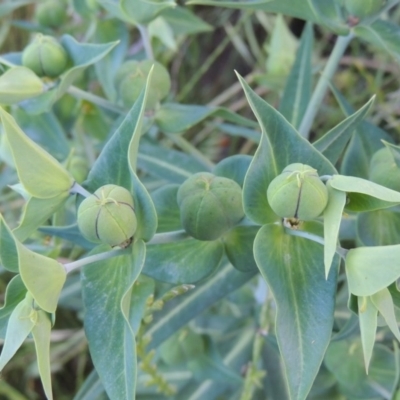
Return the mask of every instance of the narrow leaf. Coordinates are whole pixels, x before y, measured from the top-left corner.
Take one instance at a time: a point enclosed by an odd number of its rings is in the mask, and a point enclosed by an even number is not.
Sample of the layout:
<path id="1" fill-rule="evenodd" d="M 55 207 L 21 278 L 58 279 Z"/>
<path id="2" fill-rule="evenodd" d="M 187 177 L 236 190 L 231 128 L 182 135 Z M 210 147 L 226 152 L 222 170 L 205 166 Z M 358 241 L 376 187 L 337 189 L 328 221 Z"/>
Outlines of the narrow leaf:
<path id="1" fill-rule="evenodd" d="M 0 213 L 0 261 L 2 266 L 8 270 L 12 272 L 19 272 L 18 253 L 16 244 L 15 239 L 11 231 L 5 222 L 2 215 Z"/>
<path id="2" fill-rule="evenodd" d="M 346 201 L 346 193 L 336 190 L 331 187 L 330 181 L 329 179 L 326 185 L 328 192 L 328 203 L 323 213 L 324 223 L 324 254 L 325 276 L 328 277 L 329 273 L 334 257 L 338 244 L 338 239 L 340 226 L 343 212 Z"/>

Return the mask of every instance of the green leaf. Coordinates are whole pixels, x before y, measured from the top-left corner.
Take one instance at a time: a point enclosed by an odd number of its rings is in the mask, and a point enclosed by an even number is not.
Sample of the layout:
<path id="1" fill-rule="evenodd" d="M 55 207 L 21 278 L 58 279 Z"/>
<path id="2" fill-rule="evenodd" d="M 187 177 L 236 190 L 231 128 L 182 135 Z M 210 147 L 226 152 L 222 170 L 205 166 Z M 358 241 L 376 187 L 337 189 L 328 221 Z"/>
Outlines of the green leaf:
<path id="1" fill-rule="evenodd" d="M 381 49 L 386 51 L 394 57 L 398 61 L 400 61 L 400 44 L 398 39 L 400 32 L 400 27 L 396 24 L 390 21 L 378 20 L 373 23 L 369 25 L 359 25 L 353 28 L 355 34 L 359 37 L 371 43 Z"/>
<path id="2" fill-rule="evenodd" d="M 213 170 L 213 174 L 231 179 L 238 183 L 242 188 L 243 186 L 245 177 L 252 160 L 252 157 L 248 155 L 239 154 L 227 157 L 222 160 L 215 166 Z"/>
<path id="3" fill-rule="evenodd" d="M 19 273 L 18 253 L 15 239 L 11 231 L 5 222 L 3 217 L 0 213 L 0 259 L 1 265 L 9 271 Z"/>
<path id="4" fill-rule="evenodd" d="M 323 213 L 324 223 L 324 257 L 325 275 L 327 278 L 337 249 L 339 232 L 343 212 L 346 202 L 346 193 L 333 189 L 329 180 L 326 185 L 328 192 L 328 203 Z"/>
<path id="5" fill-rule="evenodd" d="M 334 189 L 348 193 L 347 199 L 346 209 L 353 211 L 371 211 L 391 207 L 400 204 L 400 193 L 370 181 L 360 178 L 350 176 L 334 175 L 330 180 L 330 184 Z"/>
<path id="6" fill-rule="evenodd" d="M 25 247 L 16 241 L 18 252 L 20 274 L 25 285 L 41 309 L 53 314 L 56 310 L 59 296 L 66 279 L 66 272 L 62 264 L 55 260 L 34 252 Z"/>
<path id="7" fill-rule="evenodd" d="M 257 265 L 254 259 L 253 252 L 253 244 L 257 233 L 260 228 L 259 226 L 239 226 L 232 229 L 222 237 L 225 247 L 225 251 L 228 258 L 232 265 L 240 271 L 246 272 L 257 271 Z"/>
<path id="8" fill-rule="evenodd" d="M 10 145 L 19 178 L 24 187 L 32 196 L 44 199 L 57 196 L 64 192 L 68 193 L 73 183 L 73 179 L 65 169 L 49 154 L 25 135 L 23 131 L 19 128 L 12 116 L 0 108 L 0 115 L 6 137 Z"/>
<path id="9" fill-rule="evenodd" d="M 189 9 L 179 6 L 174 7 L 166 9 L 162 11 L 162 16 L 170 25 L 174 35 L 186 35 L 199 33 L 204 32 L 212 31 L 213 29 L 212 25 L 209 24 L 198 17 Z"/>
<path id="10" fill-rule="evenodd" d="M 358 297 L 358 306 L 359 314 L 358 312 L 360 327 L 361 337 L 366 373 L 368 373 L 368 371 L 373 351 L 376 336 L 378 311 L 372 301 L 370 297 Z"/>
<path id="11" fill-rule="evenodd" d="M 375 246 L 394 245 L 400 243 L 400 213 L 389 210 L 378 210 L 366 213 L 361 213 L 357 216 L 356 227 L 357 237 L 364 246 Z"/>
<path id="12" fill-rule="evenodd" d="M 33 197 L 28 200 L 24 207 L 23 213 L 19 225 L 12 232 L 19 241 L 23 242 L 45 222 L 59 209 L 63 206 L 68 197 L 69 193 L 65 192 L 54 197 L 42 199 Z"/>
<path id="13" fill-rule="evenodd" d="M 49 315 L 41 310 L 37 310 L 37 320 L 35 325 L 32 330 L 32 334 L 35 344 L 38 366 L 40 377 L 47 400 L 53 400 L 52 391 L 50 358 L 51 326 L 52 324 Z"/>
<path id="14" fill-rule="evenodd" d="M 142 269 L 145 256 L 145 247 L 143 241 L 138 241 L 133 246 L 132 253 L 106 260 L 99 261 L 84 267 L 82 271 L 82 291 L 85 310 L 84 325 L 92 360 L 108 395 L 112 399 L 125 400 L 131 400 L 135 398 L 136 377 L 137 371 L 135 340 L 133 328 L 129 320 L 131 302 L 132 288 Z M 99 246 L 96 251 L 100 252 L 109 246 Z"/>
<path id="15" fill-rule="evenodd" d="M 348 251 L 346 258 L 346 270 L 348 283 L 350 292 L 357 296 L 370 296 L 385 288 L 395 281 L 400 277 L 400 263 L 398 262 L 400 255 L 400 245 L 393 245 L 389 246 L 359 247 Z"/>
<path id="16" fill-rule="evenodd" d="M 219 117 L 227 121 L 240 125 L 250 127 L 254 127 L 258 126 L 254 122 L 235 113 L 223 107 L 218 107 L 214 108 L 206 106 L 181 104 L 175 103 L 166 103 L 161 105 L 155 116 L 155 122 L 162 131 L 168 133 L 183 133 L 195 125 L 210 117 Z"/>
<path id="17" fill-rule="evenodd" d="M 126 13 L 127 16 L 138 24 L 146 24 L 158 16 L 164 9 L 173 7 L 177 4 L 172 0 L 158 0 L 153 2 L 142 0 L 120 0 L 120 6 L 122 11 Z"/>
<path id="18" fill-rule="evenodd" d="M 347 35 L 350 31 L 349 25 L 343 13 L 343 5 L 338 1 L 332 1 L 326 2 L 318 0 L 308 0 L 309 3 L 317 19 L 318 23 L 324 25 L 328 28 L 332 30 L 336 33 L 342 35 Z"/>
<path id="19" fill-rule="evenodd" d="M 261 224 L 272 222 L 278 218 L 271 209 L 267 200 L 266 193 L 269 183 L 289 164 L 297 162 L 309 165 L 318 170 L 319 175 L 332 174 L 336 171 L 332 164 L 311 145 L 307 140 L 300 136 L 281 114 L 258 96 L 248 85 L 243 78 L 238 75 L 248 101 L 262 129 L 261 141 L 246 175 L 243 191 L 243 202 L 246 215 L 255 222 Z"/>
<path id="20" fill-rule="evenodd" d="M 4 104 L 8 105 L 15 104 L 26 99 L 37 96 L 44 91 L 44 86 L 42 80 L 31 70 L 25 67 L 18 66 L 10 69 L 0 76 L 0 104 Z"/>
<path id="21" fill-rule="evenodd" d="M 315 148 L 321 152 L 326 158 L 334 164 L 338 161 L 342 154 L 342 153 L 346 146 L 354 131 L 364 119 L 373 104 L 375 97 L 374 96 L 361 108 L 350 116 L 333 128 L 313 144 Z"/>
<path id="22" fill-rule="evenodd" d="M 384 288 L 371 296 L 371 300 L 379 312 L 383 317 L 388 326 L 399 342 L 400 340 L 400 333 L 396 319 L 393 301 L 390 293 L 388 289 Z"/>
<path id="23" fill-rule="evenodd" d="M 285 234 L 283 226 L 271 224 L 262 227 L 256 237 L 254 245 L 254 255 L 260 271 L 273 293 L 277 308 L 276 333 L 280 350 L 284 361 L 291 399 L 305 399 L 317 374 L 330 339 L 332 330 L 336 288 L 337 268 L 332 268 L 327 281 L 323 272 L 323 248 L 318 244 L 306 239 Z"/>
<path id="24" fill-rule="evenodd" d="M 286 119 L 296 128 L 298 128 L 305 113 L 307 105 L 311 96 L 312 73 L 311 62 L 311 57 L 313 45 L 313 31 L 312 24 L 308 23 L 303 32 L 299 48 L 297 52 L 295 62 L 288 77 L 279 107 L 279 110 Z"/>
<path id="25" fill-rule="evenodd" d="M 157 280 L 174 284 L 189 283 L 195 283 L 205 278 L 214 272 L 220 264 L 224 252 L 224 248 L 221 241 L 201 241 L 189 238 L 184 240 L 160 244 L 149 244 L 147 247 L 147 256 L 144 271 L 145 274 Z"/>
<path id="26" fill-rule="evenodd" d="M 362 346 L 358 338 L 354 340 L 338 341 L 332 342 L 327 351 L 325 359 L 325 365 L 335 376 L 340 386 L 342 395 L 349 399 L 353 398 L 364 399 L 381 399 L 383 391 L 390 394 L 396 380 L 395 358 L 393 352 L 386 347 L 380 344 L 376 344 L 373 352 L 368 375 L 365 373 L 365 369 L 363 361 Z"/>
<path id="27" fill-rule="evenodd" d="M 8 323 L 6 335 L 0 358 L 0 372 L 14 355 L 20 347 L 31 331 L 36 322 L 36 315 L 37 311 L 32 308 L 32 298 L 28 293 L 25 298 L 15 308 L 11 314 Z"/>

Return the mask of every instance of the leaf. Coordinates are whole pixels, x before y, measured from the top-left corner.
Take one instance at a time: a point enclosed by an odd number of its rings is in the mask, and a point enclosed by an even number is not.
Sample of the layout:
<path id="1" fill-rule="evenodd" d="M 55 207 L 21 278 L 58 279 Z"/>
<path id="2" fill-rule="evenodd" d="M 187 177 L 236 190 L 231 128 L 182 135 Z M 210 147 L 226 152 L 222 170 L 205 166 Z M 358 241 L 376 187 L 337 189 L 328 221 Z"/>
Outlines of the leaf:
<path id="1" fill-rule="evenodd" d="M 368 373 L 369 366 L 371 360 L 376 336 L 377 324 L 377 319 L 378 311 L 372 301 L 370 297 L 358 297 L 359 322 L 360 324 L 361 339 L 364 357 L 364 362 L 367 375 Z"/>
<path id="2" fill-rule="evenodd" d="M 238 183 L 242 188 L 243 186 L 245 177 L 252 160 L 252 157 L 248 155 L 239 154 L 227 157 L 222 160 L 215 166 L 213 170 L 213 174 L 231 179 Z"/>
<path id="3" fill-rule="evenodd" d="M 120 5 L 121 9 L 130 19 L 134 21 L 138 24 L 146 24 L 151 21 L 165 9 L 170 8 L 175 6 L 177 4 L 172 0 L 158 0 L 153 2 L 141 0 L 120 0 Z"/>
<path id="4" fill-rule="evenodd" d="M 106 260 L 99 261 L 85 266 L 82 271 L 82 291 L 85 310 L 84 325 L 92 360 L 109 397 L 114 400 L 134 399 L 135 394 L 137 366 L 136 359 L 135 339 L 132 326 L 129 320 L 132 288 L 142 269 L 145 256 L 145 247 L 143 241 L 138 241 L 133 246 L 132 253 Z M 99 246 L 96 251 L 101 252 L 108 246 Z"/>
<path id="5" fill-rule="evenodd" d="M 224 252 L 222 241 L 201 241 L 189 238 L 184 240 L 160 244 L 151 244 L 147 245 L 147 257 L 143 273 L 157 280 L 174 284 L 189 283 L 195 283 L 205 278 L 214 272 L 220 264 Z"/>
<path id="6" fill-rule="evenodd" d="M 353 28 L 354 33 L 359 37 L 371 43 L 381 49 L 387 51 L 391 55 L 398 61 L 400 60 L 400 46 L 398 38 L 400 33 L 400 29 L 398 25 L 390 21 L 385 21 L 380 19 L 371 24 L 360 25 Z"/>
<path id="7" fill-rule="evenodd" d="M 11 231 L 5 222 L 3 217 L 0 213 L 0 261 L 2 266 L 6 269 L 12 272 L 18 273 L 19 271 L 18 253 L 16 244 L 15 239 Z"/>
<path id="8" fill-rule="evenodd" d="M 370 181 L 361 178 L 339 175 L 334 175 L 330 180 L 330 184 L 334 189 L 348 193 L 347 199 L 346 209 L 353 211 L 371 211 L 379 209 L 391 207 L 400 203 L 400 193 Z"/>
<path id="9" fill-rule="evenodd" d="M 55 197 L 42 199 L 33 197 L 29 199 L 24 208 L 20 223 L 13 231 L 14 236 L 20 241 L 23 242 L 55 213 L 59 209 L 63 206 L 69 195 L 67 191 L 66 193 L 61 193 Z"/>
<path id="10" fill-rule="evenodd" d="M 35 323 L 35 315 L 36 311 L 32 308 L 32 298 L 28 293 L 25 298 L 15 308 L 11 314 L 8 323 L 6 335 L 0 358 L 0 371 L 2 370 L 20 347 L 31 331 Z"/>
<path id="11" fill-rule="evenodd" d="M 255 276 L 255 272 L 244 273 L 236 270 L 229 264 L 225 264 L 214 274 L 204 282 L 197 288 L 166 303 L 163 312 L 156 314 L 155 319 L 146 332 L 152 339 L 148 348 L 156 348 L 174 333 L 205 310 L 242 286 Z"/>
<path id="12" fill-rule="evenodd" d="M 357 214 L 356 227 L 357 237 L 363 246 L 377 246 L 392 245 L 400 243 L 400 214 L 390 210 L 380 210 L 364 213 Z"/>
<path id="13" fill-rule="evenodd" d="M 286 119 L 291 123 L 293 127 L 298 128 L 305 113 L 307 105 L 311 96 L 312 73 L 311 62 L 311 57 L 313 45 L 313 31 L 312 24 L 307 23 L 303 32 L 299 48 L 297 52 L 295 62 L 288 77 L 279 106 L 279 110 Z"/>
<path id="14" fill-rule="evenodd" d="M 348 251 L 346 258 L 346 271 L 349 289 L 350 292 L 357 296 L 370 296 L 385 288 L 395 281 L 400 277 L 400 263 L 398 262 L 400 255 L 400 245 L 393 245 L 389 246 L 359 247 Z"/>
<path id="15" fill-rule="evenodd" d="M 8 105 L 15 104 L 26 99 L 37 96 L 44 91 L 44 86 L 42 80 L 31 70 L 25 67 L 17 66 L 8 70 L 0 76 L 0 103 Z"/>
<path id="16" fill-rule="evenodd" d="M 50 316 L 41 310 L 37 310 L 37 321 L 32 330 L 32 335 L 34 340 L 40 377 L 47 400 L 53 400 L 52 392 L 51 377 L 50 357 L 51 325 Z"/>
<path id="17" fill-rule="evenodd" d="M 393 301 L 390 293 L 388 289 L 384 288 L 371 296 L 371 300 L 379 312 L 383 317 L 388 326 L 399 342 L 400 340 L 400 333 L 396 319 Z"/>
<path id="18" fill-rule="evenodd" d="M 206 106 L 181 104 L 175 103 L 163 103 L 155 116 L 155 122 L 162 131 L 168 133 L 181 133 L 185 132 L 192 127 L 206 119 L 212 117 L 220 117 L 227 121 L 240 125 L 251 127 L 256 127 L 254 122 L 235 113 L 223 107 L 218 107 L 214 108 Z"/>
<path id="19" fill-rule="evenodd" d="M 243 202 L 246 215 L 255 222 L 261 224 L 272 222 L 278 218 L 271 209 L 267 200 L 266 193 L 269 184 L 287 165 L 297 162 L 309 165 L 316 169 L 320 175 L 335 173 L 335 169 L 330 162 L 315 149 L 307 140 L 300 136 L 281 114 L 258 96 L 248 85 L 243 78 L 238 76 L 250 105 L 262 129 L 261 141 L 246 175 L 243 191 Z"/>
<path id="20" fill-rule="evenodd" d="M 313 143 L 314 147 L 318 150 L 333 164 L 337 162 L 341 156 L 350 138 L 354 131 L 363 120 L 373 104 L 375 97 L 374 96 L 361 108 L 329 131 L 317 141 Z"/>
<path id="21" fill-rule="evenodd" d="M 323 271 L 323 248 L 318 244 L 303 238 L 285 234 L 282 226 L 271 224 L 262 227 L 256 237 L 254 245 L 254 256 L 261 273 L 272 291 L 277 306 L 276 333 L 280 350 L 284 361 L 291 399 L 305 399 L 317 374 L 330 339 L 332 330 L 336 288 L 337 268 L 333 268 L 326 281 Z"/>
<path id="22" fill-rule="evenodd" d="M 343 7 L 341 3 L 337 1 L 322 2 L 319 0 L 308 0 L 309 3 L 317 19 L 318 23 L 324 25 L 331 30 L 340 35 L 345 35 L 349 34 L 350 30 L 349 26 L 345 17 L 343 14 Z"/>
<path id="23" fill-rule="evenodd" d="M 66 272 L 63 265 L 55 260 L 34 252 L 25 247 L 16 241 L 18 252 L 20 274 L 25 285 L 41 309 L 53 314 L 56 310 L 59 296 L 66 279 Z"/>
<path id="24" fill-rule="evenodd" d="M 25 135 L 23 131 L 19 128 L 12 116 L 0 108 L 0 115 L 4 132 L 10 145 L 19 178 L 24 187 L 32 196 L 40 198 L 49 198 L 57 196 L 64 192 L 68 193 L 73 183 L 73 179 L 65 169 L 49 154 Z"/>
<path id="25" fill-rule="evenodd" d="M 45 234 L 62 238 L 80 246 L 86 249 L 92 249 L 95 245 L 82 237 L 82 235 L 78 228 L 77 223 L 67 226 L 43 226 L 39 228 L 39 231 L 45 233 Z"/>
<path id="26" fill-rule="evenodd" d="M 195 15 L 190 9 L 178 6 L 173 8 L 168 8 L 162 11 L 162 16 L 169 24 L 175 36 L 181 35 L 185 35 L 194 34 L 198 33 L 211 31 L 213 30 L 213 26 L 204 21 Z"/>
<path id="27" fill-rule="evenodd" d="M 346 201 L 346 194 L 331 187 L 330 181 L 329 179 L 326 185 L 328 192 L 328 203 L 323 213 L 324 223 L 324 256 L 325 276 L 328 277 L 333 260 L 337 249 L 339 232 L 343 212 Z"/>

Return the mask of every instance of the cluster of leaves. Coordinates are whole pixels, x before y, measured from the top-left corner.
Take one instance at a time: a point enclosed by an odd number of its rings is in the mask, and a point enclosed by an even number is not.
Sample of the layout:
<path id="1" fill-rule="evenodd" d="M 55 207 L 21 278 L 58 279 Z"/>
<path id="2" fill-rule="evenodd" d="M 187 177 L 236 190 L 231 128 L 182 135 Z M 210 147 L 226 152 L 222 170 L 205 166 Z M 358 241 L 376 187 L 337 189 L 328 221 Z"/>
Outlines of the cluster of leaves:
<path id="1" fill-rule="evenodd" d="M 25 198 L 23 209 L 12 210 L 4 200 L 0 222 L 0 259 L 7 286 L 0 314 L 0 331 L 5 343 L 0 357 L 0 371 L 9 363 L 27 338 L 34 341 L 39 374 L 46 398 L 53 398 L 51 373 L 58 361 L 50 353 L 53 336 L 66 311 L 72 311 L 83 326 L 94 368 L 74 395 L 76 399 L 210 399 L 225 398 L 247 400 L 254 398 L 288 399 L 395 398 L 400 374 L 398 347 L 388 330 L 400 341 L 396 315 L 400 306 L 400 297 L 396 282 L 400 276 L 399 189 L 373 182 L 370 159 L 380 148 L 386 149 L 395 183 L 400 176 L 400 150 L 389 133 L 365 120 L 374 103 L 372 98 L 356 112 L 334 84 L 334 74 L 350 42 L 376 46 L 398 59 L 400 54 L 395 12 L 396 0 L 365 9 L 346 7 L 346 1 L 223 1 L 199 0 L 192 3 L 245 10 L 234 28 L 226 29 L 242 58 L 266 59 L 253 31 L 255 18 L 268 30 L 271 20 L 275 21 L 266 64 L 269 72 L 249 78 L 281 96 L 278 110 L 260 97 L 238 73 L 239 84 L 258 122 L 226 108 L 178 103 L 208 68 L 204 68 L 176 94 L 163 92 L 168 88 L 161 63 L 147 69 L 149 59 L 171 64 L 179 47 L 189 37 L 213 29 L 195 13 L 168 0 L 149 2 L 137 0 L 70 1 L 60 26 L 46 20 L 39 8 L 54 2 L 8 1 L 0 5 L 0 15 L 5 21 L 15 9 L 30 7 L 38 13 L 32 21 L 15 21 L 19 29 L 57 36 L 70 61 L 59 77 L 39 77 L 22 63 L 21 50 L 1 55 L 0 96 L 2 186 L 7 199 Z M 242 188 L 244 219 L 214 240 L 199 240 L 185 233 L 177 194 L 183 182 L 199 172 L 232 180 Z M 138 226 L 130 246 L 95 245 L 84 238 L 77 227 L 76 210 L 83 198 L 106 184 L 118 185 L 131 191 Z M 304 222 L 283 220 L 272 211 L 266 195 L 269 183 L 291 163 L 304 163 L 316 169 L 326 182 L 329 200 L 321 218 Z M 189 138 L 199 125 L 212 118 L 214 131 L 247 139 L 247 146 L 214 164 L 213 155 L 198 151 L 194 143 L 209 127 Z M 345 117 L 311 141 L 310 131 L 328 86 Z M 314 89 L 312 63 L 314 36 L 313 26 L 339 36 Z M 288 76 L 276 76 L 285 60 L 277 49 L 295 43 L 282 17 L 272 17 L 267 13 L 280 13 L 307 21 Z M 128 60 L 136 60 L 140 78 L 140 93 L 129 108 L 116 83 L 117 71 Z M 242 23 L 251 52 L 237 33 Z M 140 34 L 135 51 L 131 45 L 130 31 Z M 0 392 L 9 395 L 13 389 L 0 383 Z M 65 342 L 79 349 L 72 333 Z M 226 99 L 239 91 L 232 86 L 225 94 Z M 3 38 L 12 26 L 5 23 Z"/>

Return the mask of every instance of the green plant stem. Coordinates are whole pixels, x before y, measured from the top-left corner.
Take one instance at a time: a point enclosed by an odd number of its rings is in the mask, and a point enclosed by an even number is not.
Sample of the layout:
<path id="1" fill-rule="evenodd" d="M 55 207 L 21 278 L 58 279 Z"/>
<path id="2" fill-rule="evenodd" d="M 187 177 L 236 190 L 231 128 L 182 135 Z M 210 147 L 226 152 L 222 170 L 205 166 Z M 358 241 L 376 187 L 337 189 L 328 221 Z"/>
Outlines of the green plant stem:
<path id="1" fill-rule="evenodd" d="M 69 273 L 74 270 L 82 267 L 89 264 L 100 261 L 127 254 L 131 252 L 131 248 L 123 249 L 116 249 L 86 257 L 76 261 L 64 264 L 64 267 L 67 273 Z"/>
<path id="2" fill-rule="evenodd" d="M 154 56 L 151 44 L 151 39 L 146 26 L 138 24 L 137 27 L 140 33 L 145 51 L 147 59 L 152 60 L 154 60 Z"/>
<path id="3" fill-rule="evenodd" d="M 70 190 L 70 194 L 79 194 L 86 198 L 87 197 L 91 196 L 91 193 L 89 192 L 85 189 L 79 184 L 76 182 L 75 181 Z"/>
<path id="4" fill-rule="evenodd" d="M 214 168 L 215 164 L 206 157 L 189 142 L 182 136 L 178 134 L 166 134 L 166 135 L 172 142 L 178 146 L 187 153 L 191 155 L 195 158 L 201 163 L 208 169 L 210 169 Z"/>
<path id="5" fill-rule="evenodd" d="M 156 234 L 148 243 L 149 244 L 160 244 L 173 242 L 179 240 L 185 239 L 191 237 L 183 230 L 180 230 L 176 231 L 160 233 Z"/>
<path id="6" fill-rule="evenodd" d="M 323 71 L 321 74 L 305 113 L 299 128 L 299 133 L 304 137 L 308 139 L 310 131 L 316 115 L 327 91 L 330 82 L 348 45 L 354 36 L 351 32 L 348 36 L 340 36 L 338 37 L 333 50 Z"/>
<path id="7" fill-rule="evenodd" d="M 7 60 L 3 57 L 0 56 L 0 64 L 1 64 L 5 65 L 9 67 L 12 67 L 17 66 L 11 62 Z"/>
<path id="8" fill-rule="evenodd" d="M 116 105 L 101 97 L 97 96 L 93 94 L 80 89 L 74 86 L 70 86 L 66 92 L 76 98 L 88 101 L 99 106 L 100 107 L 119 114 L 126 114 L 126 110 L 120 106 Z"/>

